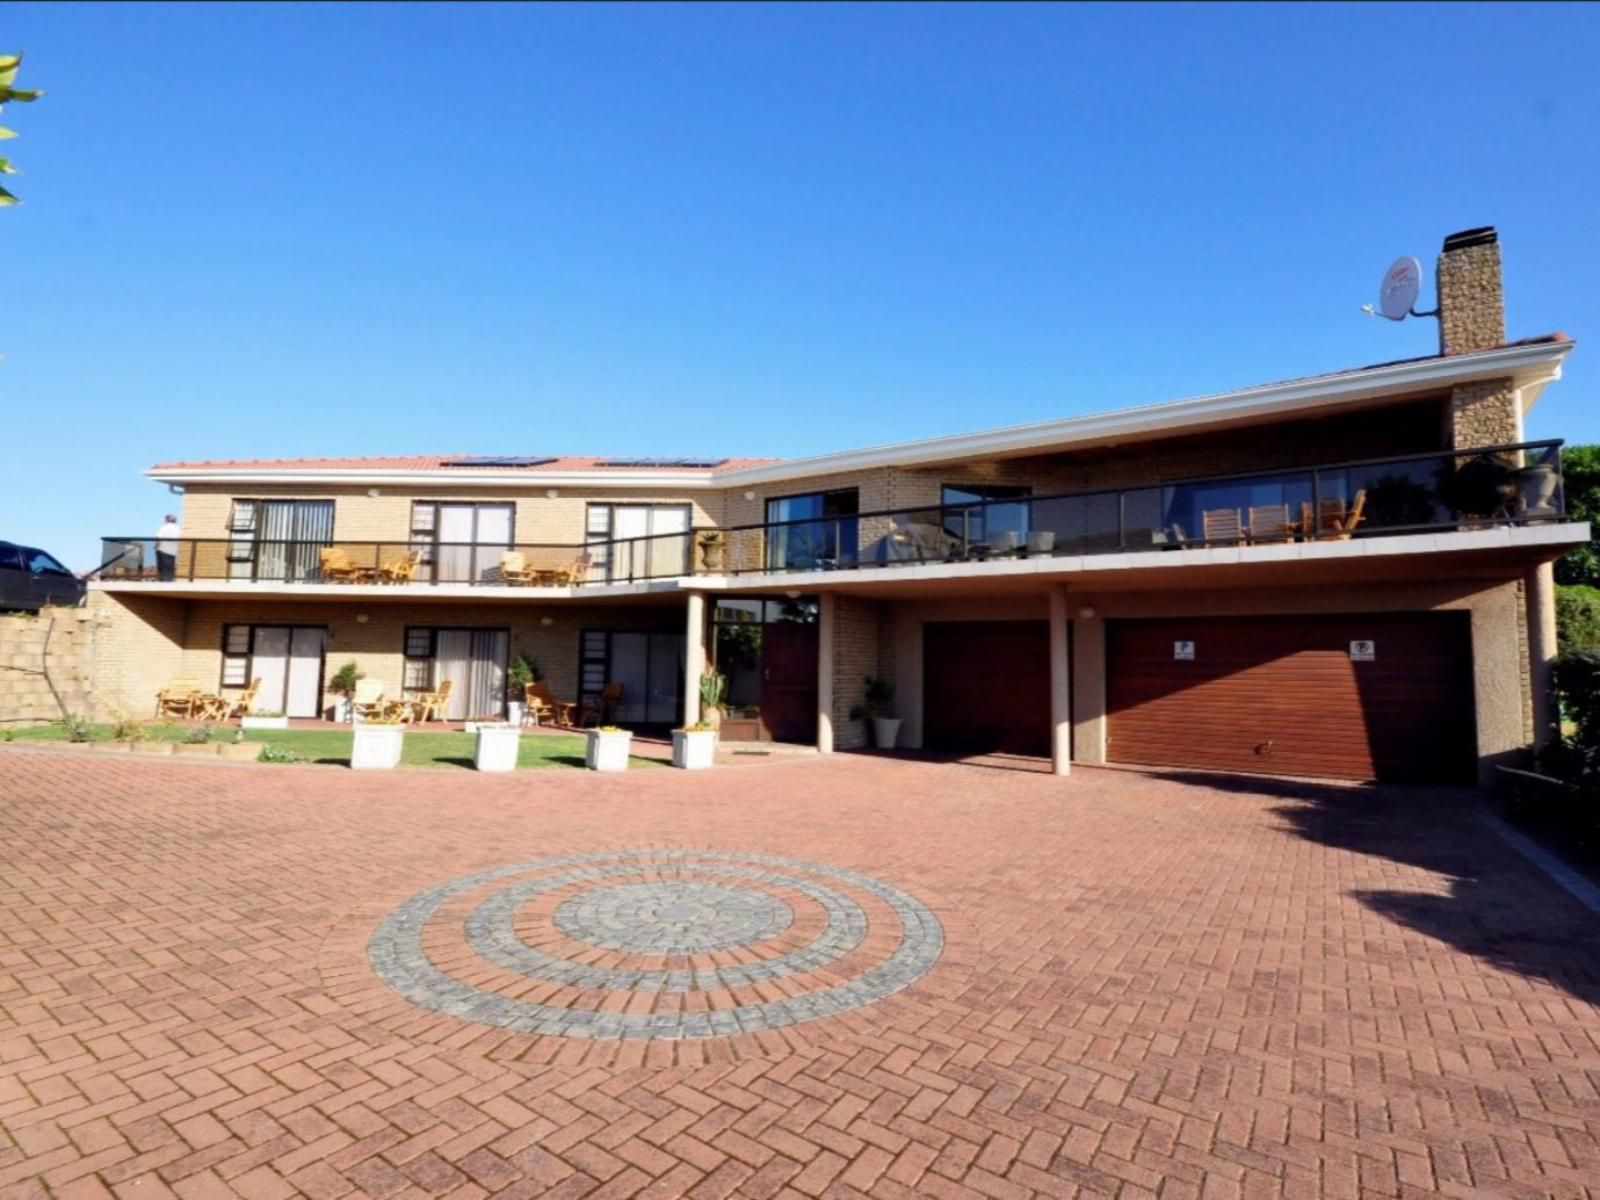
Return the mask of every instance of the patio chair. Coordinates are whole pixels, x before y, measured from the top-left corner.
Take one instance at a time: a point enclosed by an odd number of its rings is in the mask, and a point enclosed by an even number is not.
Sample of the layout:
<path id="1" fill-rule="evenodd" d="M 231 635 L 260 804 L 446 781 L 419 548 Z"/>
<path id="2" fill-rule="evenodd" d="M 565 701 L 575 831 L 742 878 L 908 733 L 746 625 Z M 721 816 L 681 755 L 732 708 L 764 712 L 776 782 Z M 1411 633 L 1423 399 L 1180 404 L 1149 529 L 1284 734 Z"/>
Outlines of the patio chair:
<path id="1" fill-rule="evenodd" d="M 414 549 L 407 552 L 402 558 L 385 563 L 378 570 L 379 581 L 385 583 L 408 583 L 413 581 L 417 568 L 421 563 L 423 551 Z"/>
<path id="2" fill-rule="evenodd" d="M 232 707 L 232 701 L 224 695 L 201 692 L 195 699 L 195 717 L 204 722 L 220 721 L 227 718 Z"/>
<path id="3" fill-rule="evenodd" d="M 319 549 L 319 577 L 326 582 L 361 582 L 371 571 L 357 567 L 350 563 L 347 551 L 337 546 Z"/>
<path id="4" fill-rule="evenodd" d="M 237 697 L 229 698 L 225 696 L 217 697 L 221 702 L 221 711 L 215 714 L 215 719 L 226 719 L 251 715 L 262 685 L 261 677 L 255 677 L 250 683 Z"/>
<path id="5" fill-rule="evenodd" d="M 1248 511 L 1249 523 L 1249 537 L 1252 543 L 1291 540 L 1296 529 L 1290 519 L 1288 504 L 1281 503 L 1250 507 Z"/>
<path id="6" fill-rule="evenodd" d="M 1357 526 L 1364 520 L 1364 508 L 1366 500 L 1366 490 L 1362 489 L 1357 491 L 1349 510 L 1345 511 L 1342 501 L 1323 501 L 1320 540 L 1348 540 Z M 1337 504 L 1337 508 L 1329 507 Z"/>
<path id="7" fill-rule="evenodd" d="M 960 539 L 938 524 L 933 522 L 910 520 L 896 516 L 893 527 L 886 538 L 885 559 L 890 562 L 904 561 L 925 562 L 953 561 L 960 556 Z"/>
<path id="8" fill-rule="evenodd" d="M 580 726 L 607 723 L 614 717 L 616 709 L 621 704 L 624 688 L 620 683 L 607 683 L 599 695 L 582 697 L 579 707 L 578 722 Z"/>
<path id="9" fill-rule="evenodd" d="M 358 681 L 351 702 L 352 714 L 359 719 L 374 719 L 382 716 L 386 708 L 381 680 L 362 679 Z"/>
<path id="10" fill-rule="evenodd" d="M 546 719 L 557 725 L 569 726 L 573 724 L 576 706 L 573 702 L 555 699 L 550 692 L 548 684 L 542 681 L 528 684 L 525 688 L 525 699 L 528 711 L 535 719 L 535 725 Z"/>
<path id="11" fill-rule="evenodd" d="M 1243 540 L 1244 534 L 1238 508 L 1206 510 L 1202 513 L 1203 543 L 1207 546 L 1218 544 L 1236 544 Z"/>
<path id="12" fill-rule="evenodd" d="M 156 716 L 173 716 L 189 719 L 194 715 L 202 692 L 197 682 L 189 679 L 177 679 L 158 691 L 156 702 Z"/>
<path id="13" fill-rule="evenodd" d="M 585 582 L 588 573 L 593 563 L 593 555 L 586 551 L 579 554 L 570 565 L 556 570 L 556 581 L 559 586 L 578 586 Z"/>
<path id="14" fill-rule="evenodd" d="M 537 583 L 538 572 L 528 567 L 525 553 L 520 551 L 509 551 L 501 554 L 500 573 L 502 582 L 509 585 L 527 585 Z"/>
<path id="15" fill-rule="evenodd" d="M 410 706 L 415 718 L 419 722 L 443 719 L 453 687 L 453 680 L 445 679 L 434 692 L 422 692 L 411 698 Z"/>

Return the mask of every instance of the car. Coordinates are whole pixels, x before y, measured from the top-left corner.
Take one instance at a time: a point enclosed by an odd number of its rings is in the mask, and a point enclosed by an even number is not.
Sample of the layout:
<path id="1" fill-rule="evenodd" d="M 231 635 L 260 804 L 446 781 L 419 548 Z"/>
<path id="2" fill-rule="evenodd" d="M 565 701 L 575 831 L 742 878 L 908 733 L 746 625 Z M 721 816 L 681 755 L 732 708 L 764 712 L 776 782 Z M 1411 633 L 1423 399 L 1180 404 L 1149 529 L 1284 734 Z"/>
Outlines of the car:
<path id="1" fill-rule="evenodd" d="M 36 548 L 0 541 L 0 610 L 36 611 L 48 604 L 59 605 L 78 605 L 87 591 L 85 583 L 50 554 Z"/>

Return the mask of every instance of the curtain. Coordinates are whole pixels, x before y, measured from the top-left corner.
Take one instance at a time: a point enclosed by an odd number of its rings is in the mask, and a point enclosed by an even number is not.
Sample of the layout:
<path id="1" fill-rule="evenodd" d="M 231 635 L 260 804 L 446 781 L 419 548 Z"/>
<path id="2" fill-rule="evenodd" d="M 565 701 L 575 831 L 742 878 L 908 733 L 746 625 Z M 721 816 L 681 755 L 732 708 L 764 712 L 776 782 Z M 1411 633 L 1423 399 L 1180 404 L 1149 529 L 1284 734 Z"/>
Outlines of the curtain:
<path id="1" fill-rule="evenodd" d="M 437 635 L 434 680 L 435 690 L 447 680 L 451 681 L 452 690 L 445 715 L 450 720 L 498 716 L 504 712 L 505 666 L 508 636 L 505 631 L 459 630 L 440 630 Z"/>
<path id="2" fill-rule="evenodd" d="M 333 501 L 263 501 L 260 505 L 257 533 L 257 578 L 262 580 L 299 581 L 317 578 L 320 567 L 320 550 L 331 544 L 333 525 Z"/>
<path id="3" fill-rule="evenodd" d="M 263 502 L 258 520 L 257 579 L 281 581 L 293 578 L 289 571 L 290 549 L 289 543 L 293 536 L 294 514 L 294 502 Z"/>

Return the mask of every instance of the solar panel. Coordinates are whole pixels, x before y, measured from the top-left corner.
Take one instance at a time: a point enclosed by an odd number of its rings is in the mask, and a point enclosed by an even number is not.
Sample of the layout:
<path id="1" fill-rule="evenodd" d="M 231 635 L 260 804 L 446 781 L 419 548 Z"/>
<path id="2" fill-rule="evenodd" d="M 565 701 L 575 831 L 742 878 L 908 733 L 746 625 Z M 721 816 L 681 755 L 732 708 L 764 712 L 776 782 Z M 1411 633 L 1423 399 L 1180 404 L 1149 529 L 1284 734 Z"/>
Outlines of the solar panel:
<path id="1" fill-rule="evenodd" d="M 441 466 L 452 468 L 457 467 L 531 467 L 556 461 L 556 456 L 478 456 L 446 461 Z"/>
<path id="2" fill-rule="evenodd" d="M 718 466 L 727 461 L 727 458 L 697 458 L 685 457 L 673 458 L 645 457 L 643 458 L 614 458 L 599 462 L 596 466 L 603 467 L 699 468 L 710 468 Z"/>

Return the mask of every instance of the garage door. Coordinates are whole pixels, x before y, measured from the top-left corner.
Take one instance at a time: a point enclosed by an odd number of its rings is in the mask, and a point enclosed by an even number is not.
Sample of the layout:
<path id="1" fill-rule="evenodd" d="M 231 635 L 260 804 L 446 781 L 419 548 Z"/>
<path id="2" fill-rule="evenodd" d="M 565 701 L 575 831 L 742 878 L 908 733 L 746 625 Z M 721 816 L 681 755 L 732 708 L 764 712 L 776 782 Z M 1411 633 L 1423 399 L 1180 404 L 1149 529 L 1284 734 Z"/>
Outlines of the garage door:
<path id="1" fill-rule="evenodd" d="M 924 628 L 924 745 L 927 749 L 975 753 L 999 751 L 1046 756 L 1050 751 L 1050 696 L 1047 622 L 1041 621 L 928 623 Z"/>
<path id="2" fill-rule="evenodd" d="M 1470 640 L 1467 614 L 1451 613 L 1116 621 L 1108 626 L 1108 758 L 1116 762 L 1405 782 L 1471 783 L 1474 777 L 1475 742 Z"/>

